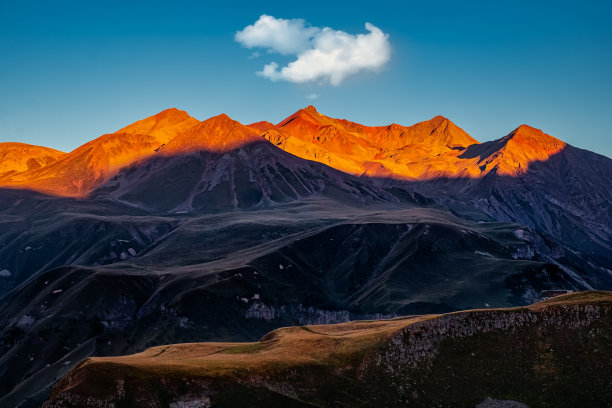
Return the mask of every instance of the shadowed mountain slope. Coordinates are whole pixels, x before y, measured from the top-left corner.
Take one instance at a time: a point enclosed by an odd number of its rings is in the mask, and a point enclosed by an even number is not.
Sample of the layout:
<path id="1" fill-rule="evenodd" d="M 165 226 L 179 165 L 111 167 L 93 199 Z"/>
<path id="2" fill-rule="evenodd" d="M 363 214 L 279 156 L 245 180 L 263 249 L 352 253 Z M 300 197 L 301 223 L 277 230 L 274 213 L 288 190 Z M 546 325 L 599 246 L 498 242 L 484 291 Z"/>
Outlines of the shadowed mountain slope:
<path id="1" fill-rule="evenodd" d="M 48 159 L 34 158 L 30 167 L 24 167 L 30 158 L 25 151 L 19 154 L 25 156 L 6 161 L 7 170 L 16 170 L 0 176 L 0 185 L 32 189 L 58 195 L 83 197 L 105 182 L 123 167 L 156 154 L 175 155 L 201 150 L 220 152 L 234 150 L 249 142 L 256 142 L 259 134 L 277 147 L 295 156 L 321 163 L 354 175 L 412 181 L 435 180 L 442 178 L 482 178 L 489 174 L 516 176 L 525 172 L 531 163 L 546 161 L 566 147 L 564 143 L 536 129 L 522 125 L 506 137 L 482 145 L 442 115 L 408 127 L 395 124 L 387 126 L 364 126 L 354 122 L 326 117 L 310 106 L 295 113 L 277 125 L 265 121 L 244 126 L 222 114 L 201 123 L 184 112 L 173 108 L 134 123 L 112 134 L 104 135 L 63 156 L 56 163 Z"/>
<path id="2" fill-rule="evenodd" d="M 395 203 L 400 201 L 381 188 L 326 166 L 291 155 L 271 145 L 250 127 L 244 126 L 223 114 L 202 122 L 177 136 L 159 151 L 156 157 L 129 165 L 91 194 L 95 198 L 108 197 L 158 211 L 182 212 L 251 209 L 294 201 L 313 196 L 330 196 L 340 201 L 364 204 Z"/>
<path id="3" fill-rule="evenodd" d="M 58 158 L 44 166 L 39 166 L 20 172 L 10 174 L 0 178 L 0 185 L 17 188 L 30 189 L 61 196 L 84 197 L 93 189 L 104 182 L 122 167 L 137 160 L 153 155 L 168 139 L 172 138 L 186 127 L 200 122 L 190 117 L 185 112 L 174 109 L 169 109 L 151 117 L 135 123 L 114 133 L 103 135 Z M 136 133 L 141 131 L 147 133 Z"/>
<path id="4" fill-rule="evenodd" d="M 0 376 L 3 386 L 0 405 L 23 400 L 40 392 L 39 400 L 56 380 L 81 359 L 90 355 L 112 355 L 137 352 L 146 347 L 170 343 L 218 340 L 251 341 L 280 326 L 345 322 L 350 319 L 376 318 L 407 314 L 441 312 L 474 307 L 525 305 L 537 298 L 541 290 L 562 288 L 583 290 L 592 286 L 588 263 L 576 256 L 571 260 L 582 274 L 557 265 L 550 256 L 565 249 L 516 224 L 482 223 L 465 221 L 440 210 L 417 208 L 393 211 L 350 207 L 323 197 L 259 211 L 237 211 L 187 216 L 183 215 L 156 217 L 135 214 L 115 224 L 112 216 L 99 226 L 93 223 L 79 231 L 82 242 L 99 235 L 101 225 L 106 229 L 105 245 L 91 254 L 114 264 L 91 267 L 77 265 L 97 259 L 82 256 L 75 264 L 40 272 L 0 299 Z M 171 226 L 155 238 L 152 225 Z M 153 243 L 143 246 L 139 242 L 147 231 Z M 148 223 L 152 229 L 141 230 Z"/>
<path id="5" fill-rule="evenodd" d="M 473 154 L 488 167 L 492 165 L 494 170 L 481 179 L 465 179 L 444 178 L 412 183 L 401 183 L 384 179 L 379 182 L 392 190 L 396 189 L 419 193 L 449 207 L 453 211 L 464 211 L 466 207 L 477 208 L 498 221 L 511 221 L 534 228 L 569 245 L 593 258 L 593 263 L 601 266 L 601 274 L 612 276 L 610 269 L 612 262 L 612 160 L 604 156 L 566 145 L 543 161 L 531 161 L 527 167 L 511 175 L 503 174 L 503 167 L 495 163 L 514 146 L 509 145 L 518 131 L 509 135 L 504 141 L 506 145 L 495 151 L 500 155 L 487 162 L 486 150 L 480 157 L 476 148 L 486 148 L 485 144 L 470 147 L 464 154 Z M 551 151 L 561 146 L 557 139 L 549 138 Z"/>
<path id="6" fill-rule="evenodd" d="M 552 156 L 559 153 L 566 147 L 565 143 L 535 128 L 522 124 L 508 135 L 498 140 L 470 146 L 459 158 L 470 159 L 478 157 L 478 165 L 485 174 L 491 171 L 498 175 L 506 175 L 515 176 L 527 171 L 530 163 L 547 161 Z"/>
<path id="7" fill-rule="evenodd" d="M 475 310 L 443 315 L 430 315 L 382 321 L 360 321 L 335 325 L 288 327 L 271 332 L 255 343 L 191 343 L 156 347 L 135 355 L 86 359 L 57 384 L 45 408 L 101 406 L 105 405 L 139 407 L 165 405 L 188 406 L 242 407 L 247 400 L 252 407 L 402 407 L 407 405 L 417 407 L 446 406 L 473 407 L 491 397 L 521 402 L 540 407 L 605 406 L 612 396 L 607 379 L 612 373 L 604 358 L 612 352 L 609 334 L 612 314 L 611 292 L 589 292 L 571 295 L 519 309 Z M 593 337 L 593 331 L 605 334 Z"/>
<path id="8" fill-rule="evenodd" d="M 343 322 L 351 319 L 452 311 L 467 308 L 521 306 L 533 302 L 544 289 L 612 289 L 612 160 L 568 145 L 524 124 L 498 141 L 479 144 L 442 116 L 413 126 L 370 127 L 327 117 L 308 107 L 279 124 L 260 122 L 245 126 L 222 114 L 201 122 L 174 108 L 92 141 L 44 166 L 4 174 L 0 197 L 0 405 L 40 406 L 52 384 L 84 357 L 140 352 L 146 347 L 169 343 L 218 340 L 251 341 L 280 326 Z M 49 191 L 48 195 L 27 189 Z"/>
<path id="9" fill-rule="evenodd" d="M 324 163 L 340 170 L 354 174 L 405 180 L 429 180 L 439 178 L 480 178 L 490 173 L 501 175 L 516 175 L 525 172 L 531 162 L 547 160 L 550 156 L 559 152 L 566 144 L 536 129 L 523 124 L 509 135 L 499 140 L 482 144 L 478 142 L 449 120 L 441 116 L 407 127 L 394 124 L 388 126 L 368 127 L 352 122 L 330 118 L 318 113 L 312 106 L 297 112 L 273 128 L 259 124 L 264 136 L 274 144 L 295 155 Z"/>

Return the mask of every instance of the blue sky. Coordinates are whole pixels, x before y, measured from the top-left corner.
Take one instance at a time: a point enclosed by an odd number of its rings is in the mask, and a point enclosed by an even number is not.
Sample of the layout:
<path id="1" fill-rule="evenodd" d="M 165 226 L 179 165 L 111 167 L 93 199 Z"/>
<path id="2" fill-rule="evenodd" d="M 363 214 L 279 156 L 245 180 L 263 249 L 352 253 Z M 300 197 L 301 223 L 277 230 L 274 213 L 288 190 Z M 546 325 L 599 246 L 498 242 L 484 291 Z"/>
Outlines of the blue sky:
<path id="1" fill-rule="evenodd" d="M 612 7 L 609 2 L 520 1 L 504 2 L 450 1 L 302 2 L 276 1 L 255 2 L 155 1 L 0 1 L 0 142 L 13 141 L 44 145 L 68 151 L 89 140 L 170 107 L 182 108 L 200 120 L 223 112 L 245 124 L 260 120 L 279 121 L 307 104 L 314 104 L 320 112 L 374 126 L 396 122 L 407 126 L 442 113 L 481 142 L 502 137 L 524 122 L 574 145 L 612 157 L 612 133 L 608 124 L 612 111 Z M 236 32 L 254 23 L 263 14 L 285 19 L 301 18 L 314 27 L 328 27 L 351 34 L 366 34 L 365 23 L 369 21 L 388 36 L 390 59 L 376 72 L 361 72 L 345 77 L 336 87 L 325 81 L 294 83 L 256 75 L 268 62 L 286 64 L 297 57 L 270 53 L 261 47 L 259 58 L 249 58 L 255 49 L 247 49 L 233 39 Z M 311 93 L 319 96 L 315 100 L 306 99 Z"/>

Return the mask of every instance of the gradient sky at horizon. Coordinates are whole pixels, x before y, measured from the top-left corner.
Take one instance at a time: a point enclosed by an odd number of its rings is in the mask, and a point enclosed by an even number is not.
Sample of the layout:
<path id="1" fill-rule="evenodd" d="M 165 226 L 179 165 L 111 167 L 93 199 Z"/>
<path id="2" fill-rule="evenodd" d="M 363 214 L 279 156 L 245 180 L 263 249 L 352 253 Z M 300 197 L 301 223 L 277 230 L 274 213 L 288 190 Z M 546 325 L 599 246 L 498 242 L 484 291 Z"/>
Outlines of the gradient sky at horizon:
<path id="1" fill-rule="evenodd" d="M 477 1 L 375 1 L 242 2 L 164 1 L 0 1 L 0 142 L 15 141 L 48 146 L 68 151 L 104 133 L 111 133 L 126 125 L 170 107 L 182 108 L 200 121 L 223 112 L 245 124 L 265 119 L 275 123 L 311 103 L 322 113 L 371 125 L 397 123 L 408 125 L 443 114 L 481 142 L 502 137 L 524 122 L 576 146 L 612 157 L 612 134 L 608 125 L 612 112 L 612 4 L 608 1 L 523 1 L 501 2 Z M 391 60 L 381 72 L 352 75 L 338 86 L 273 82 L 254 74 L 270 61 L 283 59 L 266 54 L 250 59 L 251 52 L 233 40 L 235 32 L 256 21 L 263 13 L 280 18 L 302 18 L 314 26 L 332 28 L 354 34 L 366 32 L 364 25 L 368 21 L 388 34 L 392 49 Z"/>

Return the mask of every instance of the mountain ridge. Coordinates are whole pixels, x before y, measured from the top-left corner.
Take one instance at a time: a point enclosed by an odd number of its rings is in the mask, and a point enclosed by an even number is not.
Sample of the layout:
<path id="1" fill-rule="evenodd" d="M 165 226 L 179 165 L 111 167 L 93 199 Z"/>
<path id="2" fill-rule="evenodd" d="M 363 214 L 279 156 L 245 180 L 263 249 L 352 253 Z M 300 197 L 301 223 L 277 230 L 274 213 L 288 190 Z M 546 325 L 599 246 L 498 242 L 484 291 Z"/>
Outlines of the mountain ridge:
<path id="1" fill-rule="evenodd" d="M 463 178 L 480 178 L 493 171 L 501 175 L 516 175 L 526 171 L 530 162 L 544 161 L 570 145 L 527 125 L 521 125 L 506 136 L 493 141 L 480 143 L 448 119 L 440 115 L 407 127 L 395 123 L 383 126 L 365 126 L 355 122 L 324 116 L 311 105 L 296 112 L 277 124 L 264 121 L 243 125 L 223 114 L 201 121 L 176 108 L 171 108 L 126 126 L 111 134 L 103 135 L 65 154 L 42 146 L 36 149 L 47 152 L 45 158 L 32 158 L 29 168 L 25 163 L 30 159 L 26 152 L 19 154 L 11 152 L 12 160 L 3 159 L 0 175 L 0 186 L 32 189 L 53 194 L 83 197 L 125 166 L 160 152 L 167 155 L 199 150 L 228 151 L 261 138 L 298 157 L 323 163 L 344 172 L 358 176 L 390 178 L 404 180 L 428 180 L 443 177 Z"/>
<path id="2" fill-rule="evenodd" d="M 476 143 L 449 120 L 441 116 L 407 127 L 396 124 L 374 127 L 327 117 L 308 106 L 281 123 L 257 122 L 245 126 L 223 114 L 201 122 L 174 108 L 91 141 L 44 166 L 4 174 L 0 180 L 0 396 L 0 405 L 16 405 L 7 401 L 43 401 L 50 385 L 86 356 L 131 353 L 159 344 L 213 340 L 254 340 L 281 326 L 445 312 L 469 308 L 523 306 L 536 300 L 544 289 L 580 290 L 612 288 L 612 160 L 563 143 L 534 128 L 521 126 L 494 142 Z"/>
<path id="3" fill-rule="evenodd" d="M 8 173 L 21 172 L 42 167 L 54 162 L 66 154 L 61 151 L 47 147 L 17 142 L 5 142 L 0 144 L 0 179 Z"/>

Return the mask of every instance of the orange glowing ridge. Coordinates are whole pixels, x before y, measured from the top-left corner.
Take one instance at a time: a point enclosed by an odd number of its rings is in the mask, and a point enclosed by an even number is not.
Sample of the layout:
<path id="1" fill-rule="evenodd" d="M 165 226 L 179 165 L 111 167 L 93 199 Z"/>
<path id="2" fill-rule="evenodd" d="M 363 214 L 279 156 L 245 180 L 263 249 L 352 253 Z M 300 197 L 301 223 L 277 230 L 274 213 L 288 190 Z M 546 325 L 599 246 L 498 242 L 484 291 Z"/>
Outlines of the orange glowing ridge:
<path id="1" fill-rule="evenodd" d="M 322 163 L 341 171 L 360 176 L 406 180 L 427 180 L 443 177 L 457 178 L 462 177 L 478 178 L 490 173 L 515 176 L 525 172 L 533 161 L 545 161 L 551 156 L 560 152 L 566 145 L 561 141 L 527 125 L 522 125 L 502 139 L 481 144 L 449 120 L 441 116 L 407 127 L 396 124 L 385 126 L 366 126 L 345 120 L 326 117 L 310 106 L 297 112 L 276 125 L 264 121 L 245 126 L 223 114 L 201 122 L 178 109 L 169 109 L 125 127 L 114 133 L 101 136 L 68 153 L 47 148 L 16 143 L 0 143 L 0 186 L 30 189 L 61 196 L 83 197 L 117 173 L 122 167 L 150 157 L 187 154 L 200 151 L 225 153 L 253 143 L 267 141 L 297 157 Z"/>
<path id="2" fill-rule="evenodd" d="M 500 141 L 481 144 L 449 120 L 441 116 L 407 127 L 396 124 L 385 126 L 368 127 L 349 121 L 330 118 L 318 113 L 314 107 L 310 106 L 296 113 L 264 133 L 264 137 L 277 146 L 299 157 L 324 163 L 339 170 L 356 175 L 411 180 L 424 180 L 442 177 L 481 177 L 495 169 L 499 175 L 516 175 L 527 170 L 530 162 L 544 160 L 563 149 L 564 143 L 524 124 Z M 496 151 L 488 148 L 491 143 L 495 143 Z"/>

